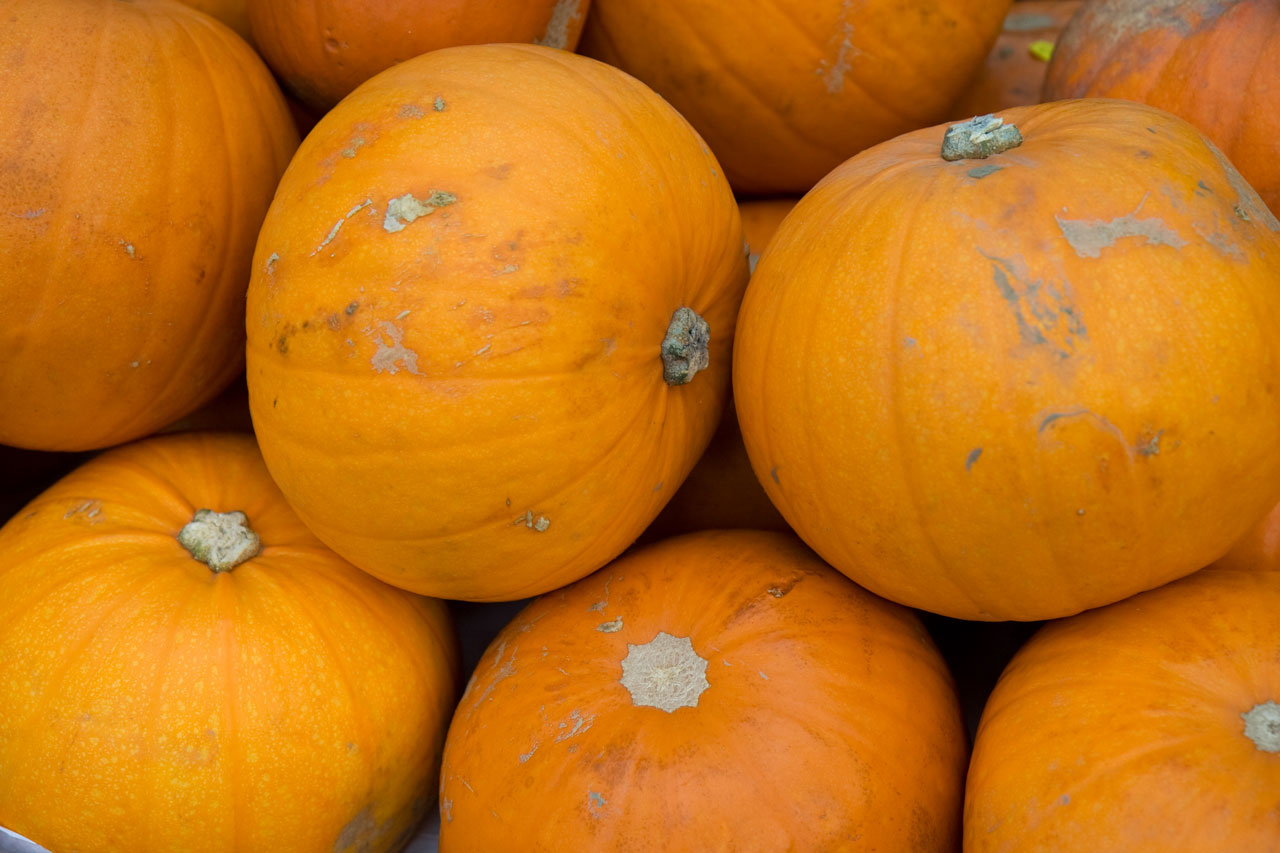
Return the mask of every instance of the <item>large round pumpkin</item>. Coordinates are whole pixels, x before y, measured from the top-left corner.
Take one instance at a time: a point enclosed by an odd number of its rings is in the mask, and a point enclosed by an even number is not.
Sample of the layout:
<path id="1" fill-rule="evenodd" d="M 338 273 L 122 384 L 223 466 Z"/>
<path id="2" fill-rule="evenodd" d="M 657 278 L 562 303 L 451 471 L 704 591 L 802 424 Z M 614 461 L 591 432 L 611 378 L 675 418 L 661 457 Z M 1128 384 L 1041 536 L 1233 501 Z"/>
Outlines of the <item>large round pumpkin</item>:
<path id="1" fill-rule="evenodd" d="M 464 46 L 434 52 L 384 71 L 348 97 L 313 129 L 283 179 L 260 236 L 248 301 L 248 383 L 254 423 L 268 466 L 297 512 L 320 538 L 357 565 L 392 583 L 441 597 L 480 600 L 518 599 L 559 587 L 597 569 L 632 543 L 679 486 L 712 434 L 728 391 L 732 334 L 747 270 L 737 207 L 715 160 L 681 116 L 636 80 L 593 60 L 543 46 Z"/>
<path id="2" fill-rule="evenodd" d="M 1014 3 L 1005 18 L 1002 29 L 984 63 L 968 84 L 962 96 L 950 109 L 949 114 L 958 120 L 995 112 L 1011 107 L 1039 103 L 1050 57 L 1061 31 L 1082 4 L 1083 0 L 1027 0 Z"/>
<path id="3" fill-rule="evenodd" d="M 570 50 L 576 47 L 591 0 L 268 0 L 251 3 L 249 11 L 254 43 L 290 92 L 316 110 L 325 111 L 367 79 L 394 64 L 433 50 L 452 46 L 504 42 L 534 43 Z"/>
<path id="4" fill-rule="evenodd" d="M 342 561 L 308 533 L 274 487 L 249 435 L 192 434 L 151 439 L 106 452 L 53 485 L 0 530 L 0 798 L 0 823 L 53 851 L 90 850 L 384 851 L 398 849 L 433 802 L 440 751 L 457 685 L 456 643 L 444 605 L 386 586 Z"/>
<path id="5" fill-rule="evenodd" d="M 1280 213 L 1280 51 L 1280 2 L 1269 0 L 1091 0 L 1063 31 L 1048 71 L 1043 92 L 1045 100 L 1086 97 L 1119 97 L 1150 104 L 1187 119 L 1218 144 L 1275 213 Z"/>
<path id="6" fill-rule="evenodd" d="M 1209 571 L 1108 607 L 1047 625 L 1022 648 L 1007 667 L 984 709 L 967 777 L 964 833 L 966 851 L 1050 850 L 1163 851 L 1274 851 L 1280 838 L 1280 656 L 1280 572 Z"/>
<path id="7" fill-rule="evenodd" d="M 983 61 L 999 30 L 1010 0 L 725 0 L 694 3 L 642 0 L 595 0 L 583 34 L 581 51 L 615 65 L 645 81 L 679 109 L 705 137 L 738 192 L 757 194 L 803 193 L 840 162 L 860 150 L 901 133 L 946 119 L 948 108 Z"/>
<path id="8" fill-rule="evenodd" d="M 241 39 L 203 14 L 171 0 L 10 0 L 0 3 L 0 65 L 7 83 L 0 91 L 0 324 L 0 442 L 38 450 L 95 449 L 143 436 L 186 414 L 216 395 L 242 368 L 244 295 L 255 237 L 275 186 L 297 141 L 284 101 L 265 66 Z"/>
<path id="9" fill-rule="evenodd" d="M 931 640 L 913 613 L 868 594 L 823 564 L 789 534 L 720 531 L 687 535 L 634 552 L 597 573 L 531 604 L 499 634 L 479 663 L 450 726 L 441 777 L 441 851 L 514 849 L 582 851 L 834 850 L 939 851 L 956 849 L 967 743 L 950 674 Z"/>
<path id="10" fill-rule="evenodd" d="M 1224 157 L 1187 123 L 1156 109 L 1118 100 L 1089 100 L 1013 108 L 995 118 L 908 134 L 853 158 L 808 194 L 786 219 L 756 267 L 741 313 L 734 372 L 735 401 L 745 442 L 758 477 L 790 525 L 826 560 L 881 596 L 928 610 L 967 619 L 1047 619 L 1099 606 L 1191 573 L 1221 555 L 1278 497 L 1280 458 L 1280 224 Z"/>

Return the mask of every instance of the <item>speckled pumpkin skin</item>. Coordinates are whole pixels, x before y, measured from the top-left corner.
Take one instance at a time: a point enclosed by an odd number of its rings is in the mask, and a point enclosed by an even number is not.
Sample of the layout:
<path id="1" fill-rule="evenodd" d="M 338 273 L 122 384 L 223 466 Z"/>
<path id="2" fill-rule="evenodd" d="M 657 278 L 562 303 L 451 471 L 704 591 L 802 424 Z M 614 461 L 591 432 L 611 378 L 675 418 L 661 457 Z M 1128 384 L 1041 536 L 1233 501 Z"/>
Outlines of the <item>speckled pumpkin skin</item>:
<path id="1" fill-rule="evenodd" d="M 519 599 L 561 586 L 596 570 L 634 541 L 684 479 L 714 430 L 728 392 L 732 333 L 748 270 L 737 206 L 714 158 L 683 119 L 640 82 L 593 60 L 549 48 L 511 45 L 449 48 L 394 67 L 364 85 L 315 126 L 284 177 L 261 234 L 248 299 L 248 386 L 254 423 L 269 469 L 300 516 L 333 549 L 387 582 L 430 595 L 471 600 Z M 709 366 L 684 385 L 665 384 L 660 349 L 674 312 L 688 306 L 710 324 Z"/>
<path id="2" fill-rule="evenodd" d="M 1280 458 L 1280 223 L 1230 165 L 1188 123 L 1153 108 L 1114 99 L 1015 107 L 1000 114 L 1022 131 L 1023 145 L 983 160 L 941 160 L 942 126 L 903 136 L 848 161 L 799 202 L 759 261 L 741 311 L 733 379 L 739 422 L 757 476 L 790 525 L 827 561 L 873 591 L 905 604 L 954 617 L 986 620 L 1055 618 L 1114 601 L 1196 571 L 1222 554 L 1277 498 Z"/>
<path id="3" fill-rule="evenodd" d="M 441 851 L 508 850 L 517 831 L 521 849 L 642 851 L 789 850 L 951 851 L 958 847 L 959 812 L 967 744 L 954 687 L 942 658 L 915 614 L 865 592 L 826 566 L 789 534 L 742 531 L 694 533 L 635 551 L 591 576 L 533 602 L 497 636 L 475 671 L 449 729 L 442 769 Z M 642 658 L 658 637 L 671 651 L 646 680 Z"/>
<path id="4" fill-rule="evenodd" d="M 271 481 L 250 435 L 195 433 L 155 438 L 107 451 L 54 484 L 0 529 L 0 803 L 0 823 L 51 850 L 332 851 L 398 850 L 433 801 L 440 750 L 457 691 L 457 643 L 444 605 L 379 583 L 324 548 L 302 525 Z M 244 512 L 263 545 L 260 554 L 217 575 L 176 541 L 178 534 L 200 508 Z"/>
<path id="5" fill-rule="evenodd" d="M 242 370 L 244 295 L 255 238 L 277 181 L 298 142 L 285 103 L 267 68 L 244 41 L 206 16 L 172 0 L 6 0 L 0 3 L 0 74 L 7 82 L 0 95 L 0 443 L 42 450 L 93 450 L 146 436 L 210 400 Z"/>

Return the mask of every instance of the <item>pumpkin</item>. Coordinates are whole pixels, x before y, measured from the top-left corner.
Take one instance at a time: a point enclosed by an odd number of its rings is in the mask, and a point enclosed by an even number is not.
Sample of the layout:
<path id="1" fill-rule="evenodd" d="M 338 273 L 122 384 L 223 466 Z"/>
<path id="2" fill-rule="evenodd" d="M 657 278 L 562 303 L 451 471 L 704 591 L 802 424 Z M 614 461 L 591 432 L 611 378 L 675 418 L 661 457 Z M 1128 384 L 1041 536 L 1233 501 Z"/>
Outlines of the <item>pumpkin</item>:
<path id="1" fill-rule="evenodd" d="M 476 668 L 450 726 L 441 769 L 441 851 L 507 850 L 516 831 L 523 850 L 955 850 L 967 744 L 950 674 L 916 615 L 864 592 L 818 560 L 790 535 L 747 530 L 693 533 L 635 551 L 582 581 L 536 600 L 500 632 Z"/>
<path id="2" fill-rule="evenodd" d="M 966 788 L 964 850 L 1250 851 L 1273 850 L 1280 835 L 1280 664 L 1275 641 L 1280 634 L 1280 573 L 1211 570 L 1104 608 L 1047 625 L 1010 662 L 988 701 L 978 729 Z"/>
<path id="3" fill-rule="evenodd" d="M 10 0 L 1 3 L 0 68 L 15 85 L 0 87 L 0 235 L 0 297 L 5 317 L 0 333 L 0 443 L 41 450 L 86 450 L 140 438 L 196 409 L 220 392 L 243 369 L 243 303 L 254 240 L 276 184 L 297 141 L 281 95 L 265 66 L 242 40 L 207 16 L 170 0 Z"/>
<path id="4" fill-rule="evenodd" d="M 644 539 L 654 539 L 698 530 L 726 528 L 790 531 L 785 521 L 773 506 L 753 472 L 742 439 L 733 403 L 731 398 L 727 403 L 711 442 L 683 483 L 645 532 Z M 780 222 L 795 204 L 796 199 L 772 199 L 741 202 L 739 208 L 748 256 L 748 266 L 752 268 Z"/>
<path id="5" fill-rule="evenodd" d="M 184 4 L 206 13 L 219 20 L 237 32 L 240 36 L 248 41 L 252 40 L 248 13 L 249 0 L 179 0 Z"/>
<path id="6" fill-rule="evenodd" d="M 618 66 L 650 85 L 687 117 L 709 143 L 737 192 L 756 195 L 801 194 L 846 158 L 860 150 L 904 132 L 941 121 L 991 48 L 1011 0 L 872 0 L 815 3 L 804 0 L 711 0 L 697 4 L 648 2 L 644 0 L 595 0 L 582 37 L 581 52 Z"/>
<path id="7" fill-rule="evenodd" d="M 0 530 L 0 747 L 0 823 L 51 850 L 397 850 L 434 800 L 441 745 L 457 687 L 456 641 L 444 605 L 382 584 L 341 560 L 313 537 L 286 505 L 248 435 L 195 433 L 154 438 L 107 451 L 55 483 Z"/>
<path id="8" fill-rule="evenodd" d="M 1038 103 L 1054 45 L 1063 28 L 1082 4 L 1083 0 L 1027 0 L 1014 4 L 1005 19 L 1002 30 L 983 65 L 949 112 L 957 120 L 996 112 L 1011 107 Z"/>
<path id="9" fill-rule="evenodd" d="M 685 121 L 650 90 L 607 64 L 533 44 L 446 48 L 400 64 L 368 81 L 319 122 L 285 174 L 260 235 L 248 297 L 248 385 L 254 428 L 271 472 L 304 522 L 335 551 L 383 580 L 421 593 L 476 601 L 528 598 L 578 579 L 605 564 L 635 540 L 678 487 L 708 442 L 728 394 L 732 333 L 747 274 L 738 209 L 713 157 Z"/>
<path id="10" fill-rule="evenodd" d="M 1273 571 L 1280 570 L 1280 503 L 1277 503 L 1250 528 L 1240 539 L 1235 542 L 1227 553 L 1214 562 L 1213 567 L 1243 570 L 1264 570 Z"/>
<path id="11" fill-rule="evenodd" d="M 1118 97 L 1150 104 L 1185 118 L 1218 145 L 1274 212 L 1280 212 L 1280 160 L 1277 156 L 1280 119 L 1280 4 L 1267 0 L 1091 0 L 1062 33 L 1044 84 L 1044 100 L 1086 97 Z"/>
<path id="12" fill-rule="evenodd" d="M 397 63 L 443 47 L 500 42 L 524 42 L 571 50 L 575 49 L 591 0 L 378 0 L 275 0 L 250 4 L 249 14 L 255 45 L 291 93 L 321 114 L 367 79 Z"/>
<path id="13" fill-rule="evenodd" d="M 1280 432 L 1280 223 L 1221 154 L 1187 123 L 1162 111 L 1120 100 L 1082 100 L 1012 108 L 995 117 L 910 133 L 851 159 L 812 190 L 784 221 L 756 268 L 740 314 L 734 369 L 735 399 L 744 440 L 758 478 L 787 521 L 825 560 L 880 596 L 951 617 L 986 620 L 1055 618 L 1112 602 L 1195 571 L 1223 554 L 1279 496 Z"/>

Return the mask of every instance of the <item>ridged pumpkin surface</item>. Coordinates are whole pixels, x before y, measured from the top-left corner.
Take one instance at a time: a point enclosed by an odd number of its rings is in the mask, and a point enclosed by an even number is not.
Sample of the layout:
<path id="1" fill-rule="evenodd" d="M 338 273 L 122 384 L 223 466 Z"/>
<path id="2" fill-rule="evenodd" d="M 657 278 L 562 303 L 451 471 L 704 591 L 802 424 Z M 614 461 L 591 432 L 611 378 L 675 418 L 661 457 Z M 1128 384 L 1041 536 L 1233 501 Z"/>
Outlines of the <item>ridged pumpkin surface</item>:
<path id="1" fill-rule="evenodd" d="M 1048 625 L 1026 643 L 1006 669 L 983 711 L 966 785 L 965 851 L 1065 850 L 1150 851 L 1263 851 L 1275 849 L 1280 835 L 1280 661 L 1275 640 L 1280 636 L 1280 572 L 1207 571 L 1111 606 Z"/>
<path id="2" fill-rule="evenodd" d="M 1062 33 L 1044 83 L 1044 99 L 1103 97 L 1125 98 L 1167 110 L 1191 122 L 1219 146 L 1275 213 L 1280 213 L 1280 4 L 1275 0 L 1091 0 Z"/>
<path id="3" fill-rule="evenodd" d="M 267 69 L 243 40 L 188 7 L 169 0 L 5 0 L 0 3 L 0 76 L 10 83 L 0 88 L 0 420 L 0 442 L 37 449 L 78 450 L 102 447 L 145 436 L 211 400 L 242 368 L 244 295 L 254 241 L 275 185 L 298 141 L 282 97 Z"/>
<path id="4" fill-rule="evenodd" d="M 1022 145 L 986 159 L 942 160 L 943 126 L 908 134 L 853 158 L 807 195 L 785 221 L 756 267 L 741 313 L 735 357 L 735 399 L 744 439 L 758 477 L 790 525 L 828 562 L 884 597 L 945 615 L 984 620 L 1053 618 L 1108 603 L 1190 573 L 1217 558 L 1276 500 L 1280 461 L 1280 224 L 1234 169 L 1189 124 L 1152 108 L 1117 100 L 1092 100 L 1009 109 L 1000 115 L 1021 130 Z"/>
<path id="5" fill-rule="evenodd" d="M 938 851 L 955 849 L 967 745 L 950 673 L 915 614 L 862 591 L 822 563 L 789 534 L 719 530 L 680 537 L 632 553 L 584 580 L 534 601 L 497 636 L 475 671 L 449 730 L 441 774 L 441 851 L 517 849 L 586 851 L 837 850 Z"/>
<path id="6" fill-rule="evenodd" d="M 255 44 L 289 91 L 313 108 L 323 113 L 371 76 L 393 65 L 430 51 L 453 46 L 506 42 L 534 43 L 572 51 L 577 45 L 591 0 L 268 0 L 251 3 L 249 12 Z"/>
<path id="7" fill-rule="evenodd" d="M 747 274 L 739 215 L 715 160 L 683 119 L 641 83 L 603 64 L 548 47 L 508 45 L 443 49 L 395 67 L 364 84 L 315 127 L 285 175 L 261 234 L 248 301 L 248 382 L 254 423 L 269 469 L 296 510 L 322 540 L 362 568 L 396 585 L 441 597 L 481 600 L 517 599 L 562 586 L 597 569 L 632 543 L 678 487 L 711 436 L 727 395 L 734 322 Z M 665 382 L 662 343 L 680 308 L 692 309 L 709 324 L 709 365 L 684 385 Z"/>
<path id="8" fill-rule="evenodd" d="M 737 191 L 755 194 L 804 193 L 831 169 L 856 152 L 901 133 L 940 121 L 988 53 L 1010 4 L 1009 0 L 709 0 L 695 3 L 640 0 L 595 0 L 583 34 L 581 52 L 614 64 L 649 84 L 690 120 L 711 146 Z"/>
<path id="9" fill-rule="evenodd" d="M 61 479 L 0 529 L 0 802 L 0 823 L 51 850 L 387 851 L 398 848 L 434 800 L 435 772 L 457 685 L 456 641 L 443 604 L 388 587 L 360 572 L 325 548 L 303 527 L 271 482 L 250 436 L 192 434 L 157 438 L 111 450 Z M 201 508 L 243 512 L 261 541 L 261 552 L 227 571 L 214 572 L 179 543 L 177 536 Z"/>

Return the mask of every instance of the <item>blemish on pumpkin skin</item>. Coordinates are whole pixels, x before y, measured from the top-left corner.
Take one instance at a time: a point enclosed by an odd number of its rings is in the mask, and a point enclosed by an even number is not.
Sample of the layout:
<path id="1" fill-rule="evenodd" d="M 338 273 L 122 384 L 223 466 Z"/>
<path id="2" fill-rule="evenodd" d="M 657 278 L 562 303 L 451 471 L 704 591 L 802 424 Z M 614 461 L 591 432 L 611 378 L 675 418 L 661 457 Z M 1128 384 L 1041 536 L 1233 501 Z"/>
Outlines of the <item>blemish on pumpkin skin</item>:
<path id="1" fill-rule="evenodd" d="M 620 631 L 623 626 L 623 620 L 621 616 L 616 619 L 602 623 L 596 627 L 596 631 L 604 633 L 614 633 Z"/>
<path id="2" fill-rule="evenodd" d="M 524 764 L 535 754 L 539 747 L 539 743 L 535 743 L 529 751 L 518 756 L 518 760 L 520 764 Z"/>
<path id="3" fill-rule="evenodd" d="M 359 149 L 366 144 L 366 140 L 362 137 L 355 137 L 347 148 L 343 149 L 340 153 L 344 158 L 351 159 L 355 157 Z"/>
<path id="4" fill-rule="evenodd" d="M 564 741 L 590 729 L 593 724 L 596 715 L 584 716 L 579 708 L 570 711 L 569 720 L 560 722 L 558 728 L 562 731 L 554 740 L 558 743 Z"/>
<path id="5" fill-rule="evenodd" d="M 522 525 L 539 533 L 544 532 L 548 529 L 551 523 L 550 519 L 544 515 L 535 515 L 531 509 L 522 515 L 516 518 L 513 522 L 513 526 L 520 526 Z"/>
<path id="6" fill-rule="evenodd" d="M 588 607 L 588 612 L 603 612 L 608 605 L 609 597 L 609 587 L 613 577 L 606 579 L 604 590 L 604 598 Z"/>
<path id="7" fill-rule="evenodd" d="M 970 177 L 979 180 L 1003 169 L 1003 166 L 991 163 L 992 164 L 985 164 L 971 169 L 966 173 Z"/>
<path id="8" fill-rule="evenodd" d="M 968 471 L 972 468 L 973 464 L 979 459 L 983 451 L 982 447 L 976 447 L 967 456 L 965 464 L 965 470 Z"/>
<path id="9" fill-rule="evenodd" d="M 593 791 L 588 791 L 589 805 L 590 805 L 592 817 L 598 819 L 599 815 L 595 810 L 600 809 L 607 805 L 608 800 L 604 799 L 601 793 Z"/>
<path id="10" fill-rule="evenodd" d="M 581 17 L 581 0 L 559 0 L 553 8 L 547 24 L 542 35 L 535 39 L 533 43 L 559 49 L 568 49 L 569 33 L 573 23 Z"/>
<path id="11" fill-rule="evenodd" d="M 265 266 L 265 271 L 267 275 L 274 275 L 276 267 L 280 259 L 278 253 L 273 252 L 267 259 Z"/>
<path id="12" fill-rule="evenodd" d="M 437 95 L 433 102 L 433 109 L 438 112 L 445 110 L 447 105 L 443 98 Z"/>
<path id="13" fill-rule="evenodd" d="M 345 222 L 362 209 L 372 204 L 371 199 L 367 199 L 352 208 L 340 219 L 336 222 L 321 243 L 310 253 L 309 257 L 313 257 L 322 250 L 335 238 Z"/>
<path id="14" fill-rule="evenodd" d="M 134 245 L 123 239 L 119 240 L 119 244 L 124 250 L 130 259 L 136 259 L 136 251 Z"/>
<path id="15" fill-rule="evenodd" d="M 425 112 L 422 108 L 415 104 L 410 103 L 401 106 L 397 114 L 399 118 L 408 119 L 415 119 L 425 117 Z"/>
<path id="16" fill-rule="evenodd" d="M 96 523 L 101 520 L 100 516 L 102 511 L 102 503 L 98 500 L 91 499 L 83 502 L 73 507 L 64 513 L 63 519 L 70 519 L 76 516 L 81 515 L 90 521 L 90 523 Z"/>
<path id="17" fill-rule="evenodd" d="M 419 199 L 408 193 L 390 200 L 384 217 L 383 228 L 388 233 L 398 233 L 418 219 L 432 214 L 436 209 L 457 203 L 457 197 L 451 193 L 439 190 L 431 190 L 425 198 Z"/>
<path id="18" fill-rule="evenodd" d="M 374 371 L 378 373 L 387 372 L 394 375 L 401 370 L 417 375 L 422 375 L 417 366 L 417 353 L 403 345 L 402 341 L 404 332 L 389 321 L 383 321 L 378 328 L 366 330 L 366 334 L 373 338 L 377 348 L 370 361 Z"/>
<path id="19" fill-rule="evenodd" d="M 1142 198 L 1133 212 L 1111 220 L 1075 220 L 1054 216 L 1065 239 L 1078 256 L 1084 258 L 1099 258 L 1103 249 L 1112 247 L 1121 239 L 1136 237 L 1144 238 L 1147 245 L 1164 245 L 1180 250 L 1187 242 L 1161 219 L 1153 217 L 1138 218 L 1138 214 L 1149 196 L 1149 192 Z"/>
<path id="20" fill-rule="evenodd" d="M 780 482 L 778 472 L 778 466 L 774 466 L 770 471 L 770 476 L 776 484 L 780 485 Z"/>
<path id="21" fill-rule="evenodd" d="M 1160 440 L 1164 430 L 1159 430 L 1155 434 L 1148 437 L 1140 438 L 1135 448 L 1138 453 L 1142 456 L 1147 457 L 1159 455 L 1160 451 Z"/>

